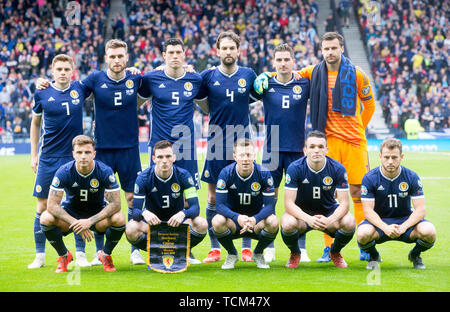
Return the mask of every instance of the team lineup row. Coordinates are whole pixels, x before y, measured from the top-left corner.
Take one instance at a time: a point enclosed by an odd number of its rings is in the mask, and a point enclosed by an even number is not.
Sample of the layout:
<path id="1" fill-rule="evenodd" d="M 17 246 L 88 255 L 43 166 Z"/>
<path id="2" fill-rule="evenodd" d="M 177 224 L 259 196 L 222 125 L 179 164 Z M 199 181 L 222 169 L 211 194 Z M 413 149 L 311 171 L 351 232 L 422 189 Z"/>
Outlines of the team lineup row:
<path id="1" fill-rule="evenodd" d="M 129 207 L 128 220 L 133 219 L 135 181 L 141 169 L 139 157 L 136 107 L 151 98 L 151 110 L 150 152 L 153 163 L 156 143 L 164 139 L 176 145 L 180 140 L 176 127 L 182 124 L 193 130 L 192 115 L 195 101 L 210 118 L 210 125 L 224 129 L 228 126 L 240 126 L 244 129 L 248 128 L 249 103 L 259 99 L 264 103 L 266 126 L 277 125 L 280 133 L 266 132 L 267 154 L 278 158 L 278 168 L 270 171 L 273 181 L 275 202 L 283 174 L 292 162 L 303 157 L 306 108 L 309 98 L 312 127 L 327 134 L 328 157 L 342 163 L 347 171 L 349 188 L 355 208 L 356 224 L 360 223 L 364 218 L 361 200 L 361 180 L 368 171 L 366 141 L 364 131 L 373 113 L 374 105 L 371 88 L 366 75 L 343 56 L 343 37 L 336 33 L 326 33 L 322 39 L 323 63 L 294 72 L 293 50 L 283 43 L 274 49 L 274 65 L 276 73 L 265 73 L 258 76 L 250 69 L 237 66 L 239 51 L 239 37 L 230 32 L 223 32 L 217 38 L 217 49 L 222 65 L 199 74 L 186 72 L 184 66 L 184 46 L 179 39 L 170 39 L 165 43 L 163 55 L 166 63 L 164 70 L 150 72 L 143 76 L 125 71 L 128 58 L 126 43 L 112 39 L 106 46 L 105 62 L 109 65 L 107 70 L 93 73 L 81 82 L 70 82 L 73 65 L 71 59 L 63 55 L 55 57 L 52 64 L 53 81 L 46 90 L 36 91 L 31 136 L 31 166 L 37 174 L 34 193 L 38 200 L 35 226 L 36 258 L 29 268 L 42 267 L 45 248 L 45 235 L 40 229 L 42 213 L 47 210 L 47 197 L 55 172 L 64 164 L 72 160 L 71 138 L 82 133 L 81 103 L 92 93 L 95 99 L 95 127 L 96 159 L 110 167 L 113 173 L 117 172 Z M 222 195 L 218 187 L 221 170 L 234 162 L 233 148 L 227 135 L 219 136 L 211 130 L 208 139 L 208 153 L 212 152 L 210 146 L 212 142 L 222 141 L 220 153 L 222 157 L 207 157 L 201 179 L 208 184 L 208 199 L 206 213 L 207 229 L 211 243 L 211 250 L 204 262 L 214 262 L 220 259 L 220 242 L 226 240 L 214 231 L 214 221 L 219 208 Z M 177 158 L 175 165 L 188 171 L 193 178 L 194 185 L 199 186 L 194 140 L 191 135 L 183 146 L 183 151 L 175 151 L 192 157 Z M 336 239 L 326 236 L 324 256 L 330 258 L 330 249 L 336 250 Z M 375 261 L 369 249 L 361 247 L 361 259 Z M 132 263 L 139 263 L 139 255 L 139 250 L 135 246 L 132 250 Z M 41 150 L 38 156 L 38 144 L 42 118 L 44 120 Z M 83 236 L 76 235 L 77 250 L 84 250 Z M 231 142 L 250 135 L 244 132 L 232 134 Z M 97 249 L 102 249 L 103 236 L 95 234 Z M 292 239 L 296 238 L 301 249 L 302 236 L 292 233 Z M 274 233 L 265 229 L 258 234 L 267 233 L 266 243 Z M 242 245 L 249 248 L 251 239 L 245 238 Z M 111 239 L 115 232 L 111 230 L 104 235 Z M 273 250 L 273 239 L 266 247 Z M 258 252 L 253 257 L 260 257 Z"/>

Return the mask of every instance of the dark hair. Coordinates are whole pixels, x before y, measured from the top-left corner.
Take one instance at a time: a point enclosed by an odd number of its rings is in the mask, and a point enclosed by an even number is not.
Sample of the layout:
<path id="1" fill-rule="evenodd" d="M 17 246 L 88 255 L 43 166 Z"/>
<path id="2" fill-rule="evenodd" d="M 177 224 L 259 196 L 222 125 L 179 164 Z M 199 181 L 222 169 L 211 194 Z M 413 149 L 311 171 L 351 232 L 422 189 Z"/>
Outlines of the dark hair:
<path id="1" fill-rule="evenodd" d="M 184 44 L 182 40 L 177 38 L 170 38 L 164 42 L 163 47 L 163 52 L 166 52 L 167 50 L 167 46 L 171 45 L 175 46 L 180 45 L 182 48 L 184 52 L 185 48 L 184 50 Z"/>
<path id="2" fill-rule="evenodd" d="M 320 45 L 322 45 L 322 42 L 325 41 L 330 41 L 336 39 L 338 39 L 341 47 L 344 46 L 344 37 L 338 33 L 336 32 L 327 32 L 322 36 L 321 40 Z"/>
<path id="3" fill-rule="evenodd" d="M 154 145 L 153 149 L 154 151 L 160 149 L 164 149 L 168 147 L 172 148 L 172 143 L 171 143 L 167 140 L 162 140 L 160 141 L 159 141 Z"/>
<path id="4" fill-rule="evenodd" d="M 283 52 L 287 51 L 291 53 L 290 54 L 292 58 L 294 57 L 294 53 L 293 50 L 288 44 L 284 43 L 282 44 L 280 44 L 274 48 L 274 57 L 277 52 Z"/>
<path id="5" fill-rule="evenodd" d="M 72 141 L 72 147 L 74 151 L 76 145 L 80 146 L 90 144 L 92 145 L 95 150 L 95 144 L 94 140 L 90 137 L 85 135 L 79 135 L 75 137 L 74 137 Z"/>
<path id="6" fill-rule="evenodd" d="M 231 31 L 225 31 L 221 33 L 220 33 L 217 39 L 216 44 L 217 49 L 220 49 L 220 43 L 222 39 L 227 38 L 231 39 L 232 40 L 236 43 L 237 48 L 239 49 L 240 45 L 240 39 L 238 35 Z"/>
<path id="7" fill-rule="evenodd" d="M 305 139 L 305 146 L 307 141 L 310 137 L 321 138 L 325 139 L 325 141 L 327 140 L 326 137 L 325 133 L 322 132 L 317 130 L 311 130 L 307 135 Z"/>

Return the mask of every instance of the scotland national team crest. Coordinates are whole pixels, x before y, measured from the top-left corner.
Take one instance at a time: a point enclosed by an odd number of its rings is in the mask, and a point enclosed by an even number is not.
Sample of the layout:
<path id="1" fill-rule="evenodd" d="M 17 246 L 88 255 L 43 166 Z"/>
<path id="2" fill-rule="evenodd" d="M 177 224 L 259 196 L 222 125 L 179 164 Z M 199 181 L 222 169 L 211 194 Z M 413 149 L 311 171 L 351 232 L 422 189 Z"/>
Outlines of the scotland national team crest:
<path id="1" fill-rule="evenodd" d="M 70 97 L 72 98 L 72 104 L 76 105 L 80 103 L 79 96 L 78 92 L 76 90 L 72 90 L 70 93 Z"/>
<path id="2" fill-rule="evenodd" d="M 185 271 L 189 265 L 188 256 L 189 258 L 190 244 L 190 229 L 188 224 L 182 224 L 177 227 L 168 226 L 166 222 L 162 222 L 161 224 L 154 226 L 149 226 L 147 236 L 147 259 L 148 269 L 161 273 L 177 273 Z"/>
<path id="3" fill-rule="evenodd" d="M 184 90 L 185 88 L 184 94 L 187 98 L 188 97 L 192 96 L 192 92 L 191 92 L 193 88 L 193 86 L 191 82 L 186 82 L 184 85 Z"/>
<path id="4" fill-rule="evenodd" d="M 247 83 L 245 79 L 242 78 L 238 80 L 238 92 L 241 93 L 245 93 L 246 91 L 246 87 Z"/>
<path id="5" fill-rule="evenodd" d="M 401 182 L 399 185 L 399 190 L 402 192 L 404 192 L 408 190 L 409 188 L 409 187 L 408 183 L 404 182 Z"/>
<path id="6" fill-rule="evenodd" d="M 297 100 L 300 100 L 302 96 L 301 94 L 302 90 L 301 86 L 297 85 L 295 85 L 292 90 L 293 92 L 293 98 Z"/>
<path id="7" fill-rule="evenodd" d="M 251 190 L 255 192 L 257 192 L 261 189 L 261 185 L 257 182 L 253 182 L 251 185 Z"/>
<path id="8" fill-rule="evenodd" d="M 322 187 L 324 188 L 322 189 L 326 190 L 330 190 L 332 187 L 333 179 L 329 176 L 327 176 L 323 178 L 323 183 L 326 185 Z"/>
<path id="9" fill-rule="evenodd" d="M 99 181 L 96 179 L 91 179 L 90 182 L 90 186 L 93 188 L 98 188 L 99 186 Z"/>
<path id="10" fill-rule="evenodd" d="M 181 189 L 179 185 L 180 184 L 174 183 L 171 185 L 171 189 L 173 193 L 172 192 L 172 197 L 174 198 L 178 198 L 180 195 L 180 189 Z"/>
<path id="11" fill-rule="evenodd" d="M 126 90 L 126 94 L 129 95 L 135 94 L 134 93 L 134 88 L 133 90 L 134 84 L 135 83 L 131 80 L 127 80 L 125 84 L 128 89 Z"/>

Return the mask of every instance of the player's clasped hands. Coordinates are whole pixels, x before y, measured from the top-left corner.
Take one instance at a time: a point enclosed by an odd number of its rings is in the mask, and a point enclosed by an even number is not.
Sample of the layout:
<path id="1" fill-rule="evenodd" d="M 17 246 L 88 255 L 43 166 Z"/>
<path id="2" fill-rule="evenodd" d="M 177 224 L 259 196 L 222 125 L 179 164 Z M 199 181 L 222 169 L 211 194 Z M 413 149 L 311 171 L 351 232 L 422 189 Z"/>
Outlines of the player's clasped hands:
<path id="1" fill-rule="evenodd" d="M 313 229 L 318 230 L 324 231 L 328 226 L 328 218 L 322 215 L 313 215 L 315 216 L 311 216 L 310 220 L 308 223 Z"/>
<path id="2" fill-rule="evenodd" d="M 238 217 L 238 221 L 239 225 L 243 228 L 240 230 L 240 234 L 247 232 L 253 233 L 254 227 L 256 223 L 256 221 L 254 217 L 249 217 L 245 215 L 241 215 Z"/>
<path id="3" fill-rule="evenodd" d="M 385 234 L 390 237 L 390 238 L 395 239 L 401 236 L 401 235 L 406 231 L 402 229 L 402 227 L 396 224 L 389 224 L 384 230 Z"/>
<path id="4" fill-rule="evenodd" d="M 78 234 L 82 237 L 84 241 L 90 242 L 94 237 L 94 235 L 90 229 L 91 225 L 92 227 L 92 222 L 88 219 L 78 219 L 80 220 L 76 220 L 68 227 L 74 231 L 74 233 Z"/>

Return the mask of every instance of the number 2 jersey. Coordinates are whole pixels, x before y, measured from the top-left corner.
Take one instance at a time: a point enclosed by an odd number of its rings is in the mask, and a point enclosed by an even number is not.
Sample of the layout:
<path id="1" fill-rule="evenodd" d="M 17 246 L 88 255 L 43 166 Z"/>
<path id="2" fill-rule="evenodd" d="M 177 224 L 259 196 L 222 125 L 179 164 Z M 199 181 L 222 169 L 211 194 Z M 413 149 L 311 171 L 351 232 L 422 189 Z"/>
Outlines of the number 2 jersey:
<path id="1" fill-rule="evenodd" d="M 411 199 L 424 197 L 421 181 L 415 172 L 401 165 L 399 174 L 395 177 L 391 179 L 382 174 L 381 167 L 374 168 L 363 177 L 361 188 L 361 197 L 362 201 L 375 201 L 374 211 L 382 218 L 399 218 L 408 216 L 412 214 Z"/>

